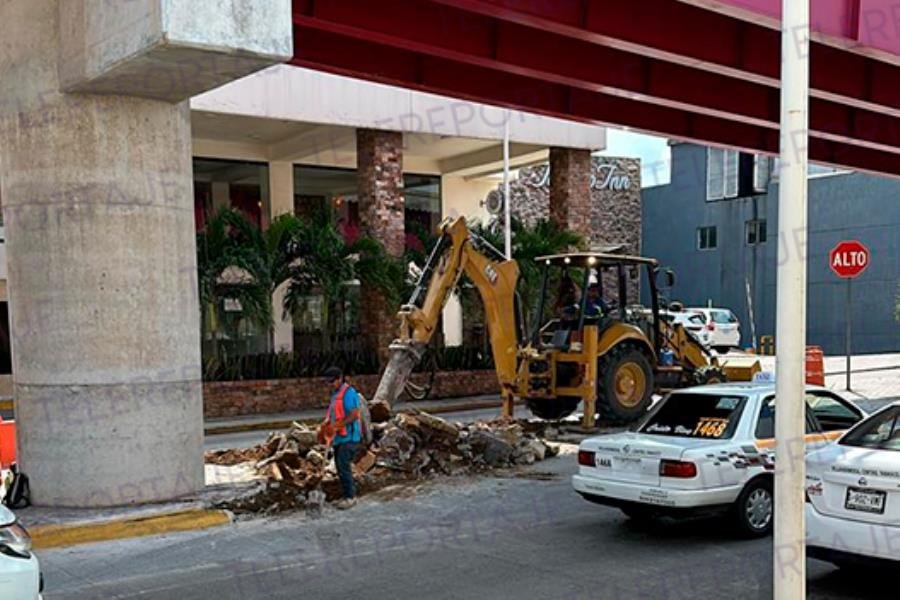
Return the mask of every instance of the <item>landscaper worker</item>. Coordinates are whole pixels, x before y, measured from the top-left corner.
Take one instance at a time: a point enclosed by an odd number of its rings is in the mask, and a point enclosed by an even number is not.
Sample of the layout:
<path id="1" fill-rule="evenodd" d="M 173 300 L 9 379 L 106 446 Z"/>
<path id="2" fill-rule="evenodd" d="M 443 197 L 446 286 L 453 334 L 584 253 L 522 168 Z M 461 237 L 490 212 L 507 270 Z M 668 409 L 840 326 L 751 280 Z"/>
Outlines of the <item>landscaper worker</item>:
<path id="1" fill-rule="evenodd" d="M 331 395 L 331 399 L 326 417 L 320 428 L 320 432 L 326 440 L 330 439 L 334 449 L 335 463 L 344 496 L 335 506 L 340 509 L 346 509 L 355 505 L 355 491 L 352 470 L 352 462 L 358 452 L 361 438 L 359 416 L 359 394 L 353 387 L 346 383 L 341 369 L 334 366 L 328 368 L 324 374 Z"/>

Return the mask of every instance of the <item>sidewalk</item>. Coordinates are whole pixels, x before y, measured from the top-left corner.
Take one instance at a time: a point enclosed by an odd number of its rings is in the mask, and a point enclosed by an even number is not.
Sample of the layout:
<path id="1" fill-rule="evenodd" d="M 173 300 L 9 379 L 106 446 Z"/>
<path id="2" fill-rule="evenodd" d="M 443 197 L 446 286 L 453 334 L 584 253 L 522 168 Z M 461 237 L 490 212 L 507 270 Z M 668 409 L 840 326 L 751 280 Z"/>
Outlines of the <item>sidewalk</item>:
<path id="1" fill-rule="evenodd" d="M 900 353 L 865 355 L 853 356 L 851 364 L 851 391 L 846 391 L 846 356 L 826 356 L 824 360 L 825 374 L 825 387 L 857 403 L 868 412 L 872 412 L 890 401 L 900 400 Z M 759 356 L 764 370 L 775 370 L 775 356 Z"/>
<path id="2" fill-rule="evenodd" d="M 322 422 L 326 408 L 315 408 L 306 410 L 284 413 L 277 413 L 206 419 L 204 425 L 205 435 L 215 435 L 257 430 L 287 429 L 295 421 L 309 424 Z M 400 402 L 392 407 L 397 410 L 417 409 L 434 414 L 439 414 L 489 408 L 501 408 L 501 400 L 499 394 L 495 395 L 485 395 L 413 402 Z"/>

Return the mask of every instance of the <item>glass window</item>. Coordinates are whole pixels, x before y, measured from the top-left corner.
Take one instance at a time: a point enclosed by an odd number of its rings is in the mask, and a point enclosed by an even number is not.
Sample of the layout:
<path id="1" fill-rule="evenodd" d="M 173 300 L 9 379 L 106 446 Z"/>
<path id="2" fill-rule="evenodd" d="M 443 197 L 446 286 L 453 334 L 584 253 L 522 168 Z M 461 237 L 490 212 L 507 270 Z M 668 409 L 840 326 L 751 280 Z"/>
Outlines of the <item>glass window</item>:
<path id="1" fill-rule="evenodd" d="M 766 220 L 750 220 L 745 222 L 746 242 L 749 245 L 753 245 L 765 243 L 767 240 L 767 227 Z"/>
<path id="2" fill-rule="evenodd" d="M 194 191 L 195 199 L 195 224 L 198 231 L 204 228 L 207 218 L 221 207 L 226 206 L 241 210 L 253 222 L 261 227 L 265 225 L 264 216 L 267 212 L 264 208 L 268 206 L 268 190 L 269 180 L 268 165 L 264 163 L 195 158 L 193 162 Z"/>
<path id="3" fill-rule="evenodd" d="M 294 213 L 300 217 L 310 217 L 324 210 L 331 210 L 336 223 L 347 241 L 351 242 L 360 236 L 360 214 L 357 194 L 358 184 L 357 172 L 352 169 L 300 166 L 294 167 Z"/>
<path id="4" fill-rule="evenodd" d="M 441 218 L 441 188 L 439 176 L 404 174 L 404 181 L 406 250 L 413 254 L 412 258 L 423 264 L 436 228 Z"/>
<path id="5" fill-rule="evenodd" d="M 758 155 L 754 155 L 753 188 L 753 192 L 764 193 L 767 191 L 769 182 L 771 175 L 771 170 L 772 160 L 768 157 Z"/>
<path id="6" fill-rule="evenodd" d="M 806 399 L 811 415 L 821 431 L 838 431 L 848 429 L 861 420 L 861 413 L 849 406 L 839 399 L 829 394 L 815 392 L 806 395 Z"/>
<path id="7" fill-rule="evenodd" d="M 717 230 L 716 226 L 697 227 L 697 247 L 701 250 L 715 249 L 717 246 Z"/>
<path id="8" fill-rule="evenodd" d="M 639 429 L 642 433 L 683 437 L 717 439 L 727 439 L 732 437 L 740 419 L 746 398 L 742 396 L 688 393 L 677 392 L 669 395 L 649 417 Z"/>
<path id="9" fill-rule="evenodd" d="M 872 417 L 850 432 L 840 441 L 840 445 L 881 450 L 900 451 L 900 407 L 893 407 Z"/>
<path id="10" fill-rule="evenodd" d="M 775 396 L 769 396 L 763 402 L 758 419 L 755 432 L 757 439 L 771 439 L 775 437 Z M 815 432 L 813 426 L 807 417 L 805 430 L 807 434 Z"/>
<path id="11" fill-rule="evenodd" d="M 711 313 L 712 322 L 713 321 L 718 324 L 727 324 L 736 323 L 737 319 L 734 314 L 730 311 L 726 310 L 713 310 Z"/>
<path id="12" fill-rule="evenodd" d="M 717 148 L 707 148 L 707 200 L 718 200 L 737 196 L 739 189 L 739 162 L 740 153 L 736 151 Z"/>

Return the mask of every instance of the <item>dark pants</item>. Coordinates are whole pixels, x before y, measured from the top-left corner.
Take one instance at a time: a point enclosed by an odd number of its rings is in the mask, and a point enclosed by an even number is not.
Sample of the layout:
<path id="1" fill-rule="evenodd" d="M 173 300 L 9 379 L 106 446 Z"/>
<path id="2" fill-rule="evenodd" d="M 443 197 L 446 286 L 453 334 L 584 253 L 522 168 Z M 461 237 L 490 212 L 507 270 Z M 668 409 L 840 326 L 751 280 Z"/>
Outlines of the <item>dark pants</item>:
<path id="1" fill-rule="evenodd" d="M 344 497 L 350 499 L 355 498 L 355 490 L 351 466 L 353 460 L 356 455 L 358 447 L 357 443 L 345 443 L 334 446 L 335 456 L 335 462 Z"/>

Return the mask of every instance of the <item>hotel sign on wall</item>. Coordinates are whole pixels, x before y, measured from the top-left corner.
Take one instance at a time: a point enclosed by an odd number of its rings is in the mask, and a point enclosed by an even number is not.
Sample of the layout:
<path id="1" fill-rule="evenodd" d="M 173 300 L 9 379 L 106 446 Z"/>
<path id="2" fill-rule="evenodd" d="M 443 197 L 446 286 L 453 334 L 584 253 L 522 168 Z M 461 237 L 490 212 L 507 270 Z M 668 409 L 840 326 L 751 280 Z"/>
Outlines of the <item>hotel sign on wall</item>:
<path id="1" fill-rule="evenodd" d="M 604 190 L 619 191 L 631 189 L 632 185 L 630 176 L 615 163 L 598 162 L 594 164 L 591 173 L 590 186 L 592 190 Z M 519 178 L 528 187 L 549 189 L 550 175 L 549 165 L 540 165 L 529 170 L 528 175 Z"/>

